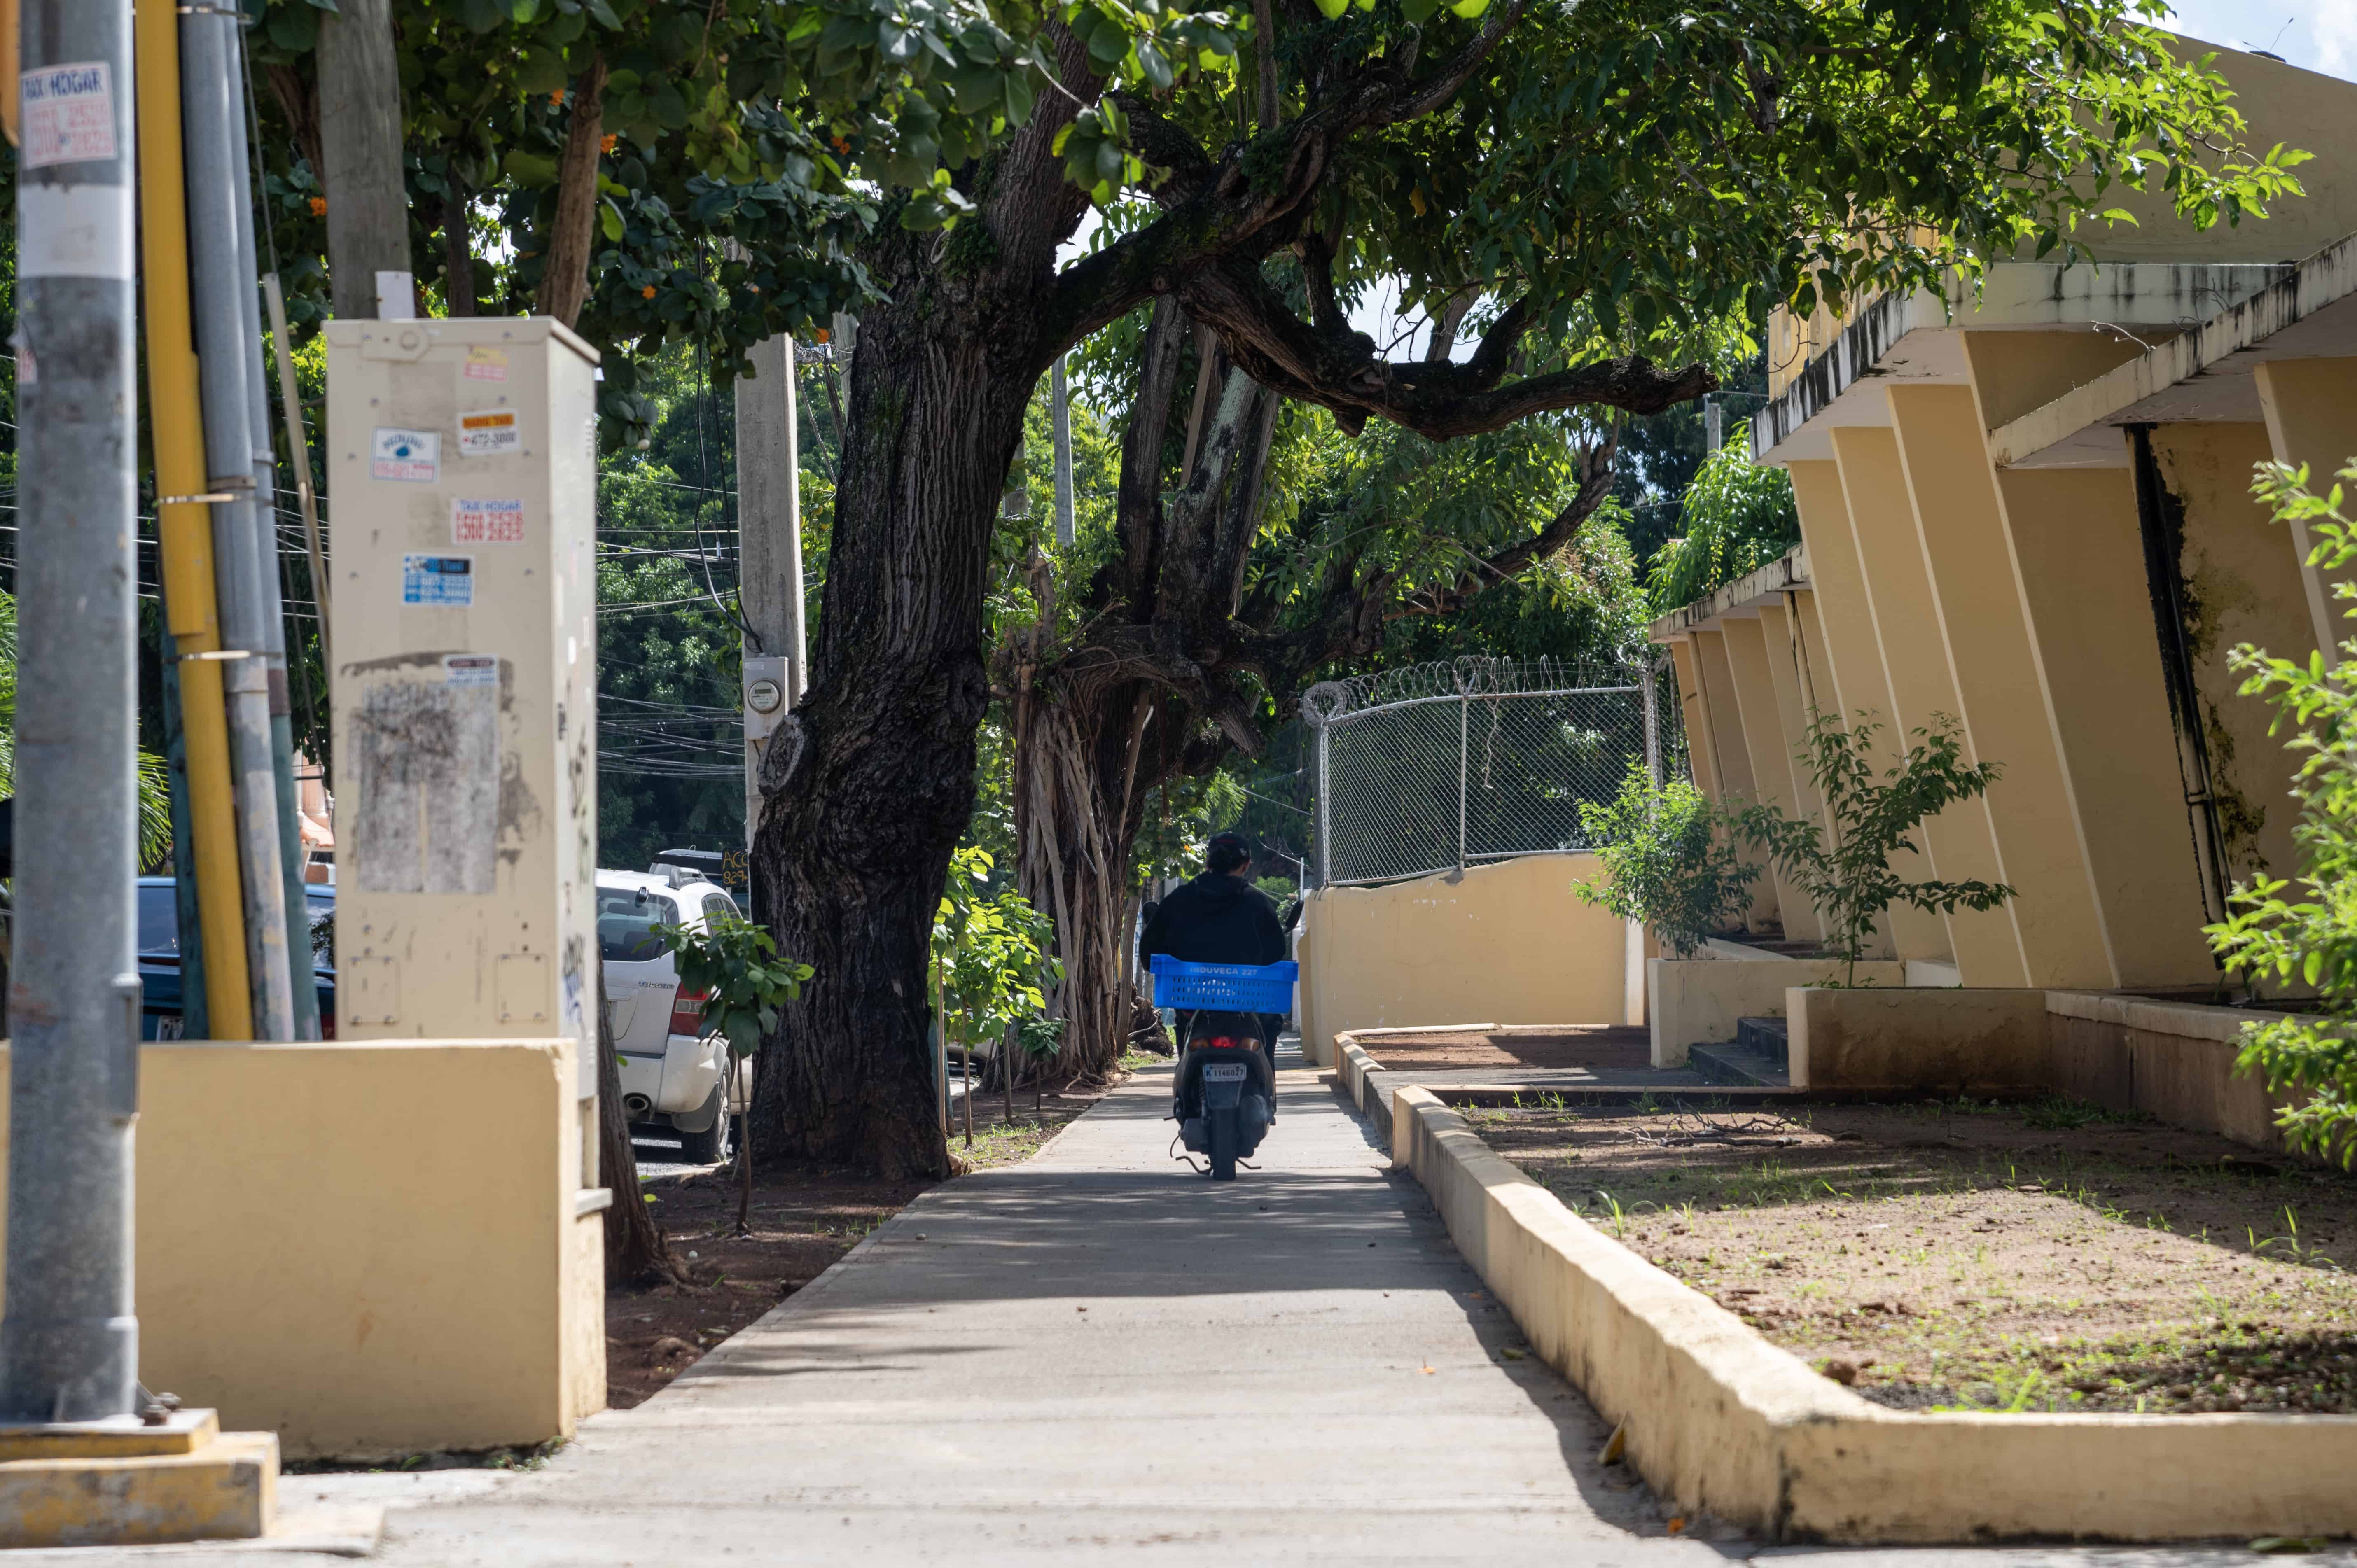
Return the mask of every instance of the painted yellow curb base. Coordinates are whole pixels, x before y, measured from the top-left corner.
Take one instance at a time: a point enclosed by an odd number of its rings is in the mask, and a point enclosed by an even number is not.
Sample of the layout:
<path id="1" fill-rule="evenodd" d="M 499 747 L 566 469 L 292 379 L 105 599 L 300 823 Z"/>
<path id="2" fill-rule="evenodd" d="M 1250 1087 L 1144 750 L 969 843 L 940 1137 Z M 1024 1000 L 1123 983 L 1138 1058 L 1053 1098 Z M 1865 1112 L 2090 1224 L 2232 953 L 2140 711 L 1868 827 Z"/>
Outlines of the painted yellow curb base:
<path id="1" fill-rule="evenodd" d="M 275 1433 L 221 1433 L 213 1411 L 184 1412 L 164 1429 L 92 1423 L 75 1427 L 0 1430 L 0 1548 L 152 1544 L 261 1537 L 273 1525 L 280 1455 Z"/>
<path id="2" fill-rule="evenodd" d="M 2357 1532 L 2357 1417 L 2340 1415 L 1905 1412 L 1883 1408 L 1822 1377 L 1697 1292 L 1597 1230 L 1487 1145 L 1462 1118 L 1420 1087 L 1392 1090 L 1394 1163 L 1413 1171 L 1442 1215 L 1451 1240 L 1521 1326 L 1536 1352 L 1582 1391 L 1608 1422 L 1625 1423 L 1630 1463 L 1683 1512 L 1705 1510 L 1779 1540 L 1920 1543 L 2049 1537 L 2150 1541 L 2267 1535 L 2336 1536 Z"/>

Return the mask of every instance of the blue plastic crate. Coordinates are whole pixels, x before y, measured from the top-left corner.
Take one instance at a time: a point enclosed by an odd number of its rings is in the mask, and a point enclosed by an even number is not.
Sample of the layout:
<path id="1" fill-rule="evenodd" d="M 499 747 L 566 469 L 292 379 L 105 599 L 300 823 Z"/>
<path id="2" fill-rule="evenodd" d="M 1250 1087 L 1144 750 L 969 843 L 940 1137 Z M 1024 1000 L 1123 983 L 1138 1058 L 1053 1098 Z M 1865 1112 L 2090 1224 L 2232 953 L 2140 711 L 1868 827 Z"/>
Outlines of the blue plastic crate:
<path id="1" fill-rule="evenodd" d="M 1291 1012 L 1298 963 L 1289 960 L 1265 966 L 1192 962 L 1157 953 L 1151 958 L 1156 1005 L 1179 1009 L 1283 1014 Z"/>

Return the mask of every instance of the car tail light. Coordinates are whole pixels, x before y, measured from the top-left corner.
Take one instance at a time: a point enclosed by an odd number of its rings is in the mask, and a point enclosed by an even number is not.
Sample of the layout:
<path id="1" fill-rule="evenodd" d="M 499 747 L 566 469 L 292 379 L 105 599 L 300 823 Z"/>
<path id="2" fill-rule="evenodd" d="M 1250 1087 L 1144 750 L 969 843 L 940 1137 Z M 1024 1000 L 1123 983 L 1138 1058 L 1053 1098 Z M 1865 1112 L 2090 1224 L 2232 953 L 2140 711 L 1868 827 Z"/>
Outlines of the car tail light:
<path id="1" fill-rule="evenodd" d="M 702 1010 L 709 992 L 692 993 L 683 988 L 675 992 L 669 1028 L 670 1034 L 701 1036 L 705 1031 Z"/>

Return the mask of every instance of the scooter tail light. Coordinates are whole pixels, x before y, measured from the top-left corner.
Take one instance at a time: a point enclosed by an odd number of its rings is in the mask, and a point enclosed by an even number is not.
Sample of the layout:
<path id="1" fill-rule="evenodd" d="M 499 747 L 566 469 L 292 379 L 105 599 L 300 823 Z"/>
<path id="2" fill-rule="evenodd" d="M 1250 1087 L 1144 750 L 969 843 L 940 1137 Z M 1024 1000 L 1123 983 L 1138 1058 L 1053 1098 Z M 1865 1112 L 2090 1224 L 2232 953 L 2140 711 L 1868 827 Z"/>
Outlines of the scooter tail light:
<path id="1" fill-rule="evenodd" d="M 690 992 L 682 987 L 675 993 L 669 1026 L 670 1034 L 700 1036 L 705 1033 L 703 1007 L 709 995 L 709 992 Z"/>

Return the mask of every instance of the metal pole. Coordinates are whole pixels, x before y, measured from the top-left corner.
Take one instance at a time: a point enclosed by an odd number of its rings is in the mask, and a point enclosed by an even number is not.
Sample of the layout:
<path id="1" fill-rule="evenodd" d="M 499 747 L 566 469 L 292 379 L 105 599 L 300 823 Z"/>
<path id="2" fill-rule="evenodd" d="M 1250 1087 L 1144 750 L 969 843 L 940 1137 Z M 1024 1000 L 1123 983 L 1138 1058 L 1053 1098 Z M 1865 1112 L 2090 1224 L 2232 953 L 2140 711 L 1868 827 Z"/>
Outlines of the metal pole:
<path id="1" fill-rule="evenodd" d="M 1318 751 L 1317 825 L 1319 887 L 1324 887 L 1331 885 L 1330 822 L 1330 725 L 1319 722 L 1317 725 Z"/>
<path id="2" fill-rule="evenodd" d="M 281 281 L 274 273 L 263 279 L 281 392 L 284 415 L 318 619 L 322 660 L 332 703 L 333 674 L 330 605 L 331 597 L 302 414 L 300 389 L 290 353 Z"/>
<path id="3" fill-rule="evenodd" d="M 1050 417 L 1054 456 L 1055 530 L 1059 548 L 1071 548 L 1076 540 L 1074 486 L 1066 356 L 1059 356 L 1053 365 L 1051 378 Z"/>
<path id="4" fill-rule="evenodd" d="M 1469 729 L 1469 694 L 1460 693 L 1459 758 L 1457 869 L 1461 873 L 1466 865 Z"/>
<path id="5" fill-rule="evenodd" d="M 1643 705 L 1643 735 L 1648 778 L 1654 790 L 1658 791 L 1663 784 L 1656 693 L 1656 674 L 1652 654 L 1647 653 L 1640 673 L 1641 700 Z"/>
<path id="6" fill-rule="evenodd" d="M 317 1040 L 322 1036 L 310 942 L 306 869 L 295 769 L 285 596 L 285 561 L 278 544 L 277 470 L 270 427 L 250 157 L 239 157 L 231 184 L 237 216 L 239 303 L 246 349 L 247 436 L 253 477 L 274 781 L 289 973 L 290 1039 Z M 243 81 L 242 28 L 232 25 L 224 35 L 235 124 L 232 128 L 242 151 L 252 147 L 244 95 L 237 89 Z"/>
<path id="7" fill-rule="evenodd" d="M 274 551 L 269 551 L 255 510 L 255 442 L 248 432 L 253 411 L 246 383 L 257 371 L 258 323 L 248 337 L 248 301 L 257 279 L 242 263 L 238 234 L 248 206 L 242 94 L 234 69 L 238 16 L 226 8 L 191 8 L 182 16 L 182 95 L 193 290 L 210 493 L 227 498 L 212 503 L 223 647 L 235 657 L 224 665 L 256 1038 L 283 1041 L 296 1038 L 269 664 Z"/>
<path id="8" fill-rule="evenodd" d="M 135 961 L 136 632 L 134 223 L 132 22 L 128 0 L 26 0 L 21 15 L 22 86 L 17 212 L 19 607 L 12 1086 L 5 1320 L 0 1320 L 0 1422 L 92 1421 L 131 1412 L 138 1370 L 133 1292 L 133 1176 L 140 990 Z"/>
<path id="9" fill-rule="evenodd" d="M 793 339 L 781 334 L 754 345 L 748 355 L 756 373 L 737 382 L 735 394 L 740 613 L 748 632 L 743 648 L 746 843 L 750 852 L 762 805 L 758 778 L 769 737 L 807 688 L 799 480 L 798 376 Z"/>

